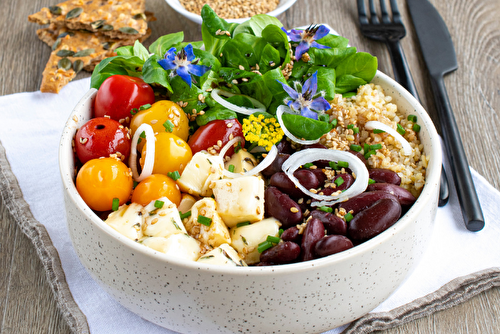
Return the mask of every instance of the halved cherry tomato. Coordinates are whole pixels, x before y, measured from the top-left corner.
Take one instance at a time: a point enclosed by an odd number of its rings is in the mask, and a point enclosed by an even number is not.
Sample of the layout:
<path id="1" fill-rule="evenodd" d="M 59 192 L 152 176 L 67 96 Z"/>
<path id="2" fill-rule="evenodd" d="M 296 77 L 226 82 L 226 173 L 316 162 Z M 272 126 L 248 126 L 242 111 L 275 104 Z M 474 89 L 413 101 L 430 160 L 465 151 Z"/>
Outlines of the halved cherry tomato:
<path id="1" fill-rule="evenodd" d="M 96 211 L 104 211 L 113 209 L 113 201 L 116 197 L 119 201 L 119 206 L 127 202 L 132 192 L 133 184 L 132 174 L 129 168 L 122 162 L 113 158 L 102 158 L 100 159 L 93 159 L 84 164 L 78 173 L 76 180 L 76 187 L 79 193 L 82 198 L 90 208 Z"/>
<path id="2" fill-rule="evenodd" d="M 127 126 L 131 118 L 131 109 L 137 109 L 146 104 L 153 104 L 155 100 L 154 92 L 150 85 L 146 83 L 140 78 L 123 75 L 113 75 L 104 80 L 97 93 L 94 104 L 94 117 L 102 117 L 107 116 Z"/>
<path id="3" fill-rule="evenodd" d="M 175 181 L 169 177 L 161 174 L 153 174 L 147 177 L 138 184 L 134 190 L 132 196 L 132 202 L 145 206 L 154 200 L 156 200 L 162 197 L 166 197 L 177 206 L 180 204 L 181 198 L 181 193 Z"/>
<path id="4" fill-rule="evenodd" d="M 206 150 L 210 153 L 210 149 L 214 149 L 217 153 L 229 141 L 233 138 L 238 136 L 243 138 L 242 126 L 237 119 L 228 119 L 226 120 L 217 120 L 211 121 L 205 125 L 198 128 L 188 141 L 188 143 L 191 148 L 193 155 L 199 151 Z M 233 147 L 227 151 L 226 156 L 230 156 L 235 152 Z M 244 140 L 242 140 L 241 145 L 243 148 L 244 144 Z"/>
<path id="5" fill-rule="evenodd" d="M 166 132 L 160 132 L 155 136 L 156 140 L 155 143 L 155 158 L 153 170 L 153 174 L 159 174 L 168 175 L 168 173 L 178 171 L 180 175 L 192 157 L 192 153 L 190 148 L 186 142 L 174 134 Z M 140 161 L 141 167 L 143 167 L 146 154 L 146 145 L 144 145 L 142 149 L 142 153 Z"/>

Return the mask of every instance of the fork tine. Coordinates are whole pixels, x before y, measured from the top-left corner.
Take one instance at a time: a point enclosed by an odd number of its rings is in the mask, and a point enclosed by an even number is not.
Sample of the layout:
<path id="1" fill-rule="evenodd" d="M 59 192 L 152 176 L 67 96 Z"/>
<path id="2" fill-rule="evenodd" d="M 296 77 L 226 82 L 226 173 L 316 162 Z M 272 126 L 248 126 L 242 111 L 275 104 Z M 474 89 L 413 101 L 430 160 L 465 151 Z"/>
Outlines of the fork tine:
<path id="1" fill-rule="evenodd" d="M 369 24 L 368 18 L 367 18 L 365 5 L 364 0 L 357 0 L 358 13 L 358 17 L 361 25 L 365 25 Z"/>
<path id="2" fill-rule="evenodd" d="M 401 24 L 403 24 L 399 11 L 396 0 L 390 0 L 390 3 L 392 11 L 393 19 L 394 23 Z"/>
<path id="3" fill-rule="evenodd" d="M 369 0 L 369 5 L 371 18 L 370 19 L 372 24 L 378 24 L 380 23 L 378 18 L 377 15 L 376 9 L 375 7 L 374 0 Z"/>
<path id="4" fill-rule="evenodd" d="M 380 0 L 380 5 L 382 17 L 382 22 L 385 24 L 390 24 L 391 22 L 391 20 L 387 11 L 386 4 L 385 0 Z"/>

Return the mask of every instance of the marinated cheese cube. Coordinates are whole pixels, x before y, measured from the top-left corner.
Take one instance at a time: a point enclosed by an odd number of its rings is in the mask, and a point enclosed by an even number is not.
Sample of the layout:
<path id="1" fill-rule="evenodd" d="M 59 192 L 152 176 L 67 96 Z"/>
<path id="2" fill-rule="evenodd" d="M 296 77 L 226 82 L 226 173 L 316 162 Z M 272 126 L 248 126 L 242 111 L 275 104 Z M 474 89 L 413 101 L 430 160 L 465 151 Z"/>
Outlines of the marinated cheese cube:
<path id="1" fill-rule="evenodd" d="M 201 249 L 200 246 L 200 242 L 186 234 L 182 233 L 183 234 L 174 234 L 167 237 L 149 237 L 145 238 L 140 242 L 144 245 L 162 253 L 181 259 L 196 261 L 200 256 Z"/>
<path id="2" fill-rule="evenodd" d="M 120 206 L 118 210 L 111 213 L 105 221 L 106 223 L 121 234 L 130 239 L 136 241 L 143 237 L 142 228 L 144 222 L 143 211 L 143 206 L 134 202 L 129 205 L 124 205 Z"/>
<path id="3" fill-rule="evenodd" d="M 196 262 L 199 262 L 217 265 L 230 266 L 248 266 L 241 258 L 237 252 L 228 244 L 221 244 L 220 246 L 207 253 L 199 258 Z"/>
<path id="4" fill-rule="evenodd" d="M 191 209 L 191 214 L 185 226 L 189 234 L 198 240 L 204 245 L 206 245 L 210 248 L 214 248 L 224 243 L 231 243 L 231 238 L 228 229 L 219 215 L 217 211 L 217 204 L 213 198 L 203 198 L 195 203 Z M 202 223 L 198 222 L 201 218 Z"/>

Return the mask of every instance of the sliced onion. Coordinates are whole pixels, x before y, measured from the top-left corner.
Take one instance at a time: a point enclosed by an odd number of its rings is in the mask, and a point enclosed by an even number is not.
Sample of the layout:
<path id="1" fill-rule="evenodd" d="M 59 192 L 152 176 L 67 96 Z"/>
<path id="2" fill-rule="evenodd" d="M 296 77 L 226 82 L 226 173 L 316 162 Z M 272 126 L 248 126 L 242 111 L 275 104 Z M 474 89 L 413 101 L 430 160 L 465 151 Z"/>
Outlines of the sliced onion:
<path id="1" fill-rule="evenodd" d="M 277 147 L 273 145 L 271 149 L 265 158 L 256 166 L 250 170 L 246 172 L 242 173 L 236 173 L 230 172 L 224 168 L 223 175 L 229 178 L 236 178 L 246 176 L 252 176 L 257 174 L 269 166 L 273 162 L 276 157 L 278 153 Z M 233 146 L 237 142 L 242 140 L 242 137 L 235 137 L 226 144 L 220 151 L 219 155 L 222 159 L 229 148 Z"/>
<path id="2" fill-rule="evenodd" d="M 298 138 L 289 132 L 287 128 L 286 128 L 282 119 L 282 116 L 285 112 L 292 113 L 291 109 L 287 106 L 285 105 L 281 105 L 277 108 L 276 117 L 284 133 L 288 138 L 297 143 L 304 145 L 308 145 L 318 143 L 320 139 L 314 140 L 303 140 Z"/>
<path id="3" fill-rule="evenodd" d="M 141 181 L 152 174 L 154 165 L 155 155 L 155 137 L 153 129 L 149 124 L 143 123 L 136 130 L 132 139 L 131 152 L 129 159 L 129 164 L 133 173 L 133 177 L 136 182 L 140 182 Z M 146 146 L 144 167 L 143 168 L 140 175 L 138 174 L 137 165 L 137 146 L 138 140 L 142 132 L 145 132 L 146 140 Z"/>
<path id="4" fill-rule="evenodd" d="M 331 205 L 338 202 L 342 202 L 365 191 L 368 185 L 369 178 L 369 174 L 365 165 L 361 160 L 351 153 L 344 151 L 329 149 L 310 148 L 292 154 L 282 165 L 282 169 L 297 187 L 305 194 L 322 202 L 314 202 L 310 205 L 315 206 Z M 349 167 L 356 175 L 354 183 L 345 191 L 338 195 L 333 195 L 329 196 L 316 194 L 311 192 L 303 186 L 293 174 L 299 167 L 307 163 L 319 160 L 344 161 L 349 163 Z"/>
<path id="5" fill-rule="evenodd" d="M 382 130 L 386 132 L 399 142 L 400 142 L 403 148 L 404 154 L 405 155 L 409 156 L 412 152 L 412 148 L 408 141 L 395 130 L 391 127 L 381 122 L 377 121 L 370 121 L 365 124 L 365 129 L 371 130 L 376 129 Z"/>
<path id="6" fill-rule="evenodd" d="M 266 107 L 262 103 L 255 99 L 245 95 L 240 95 L 249 99 L 257 108 L 249 108 L 238 106 L 234 104 L 223 99 L 220 95 L 227 97 L 231 97 L 237 95 L 233 93 L 219 89 L 213 89 L 211 93 L 211 97 L 217 102 L 223 106 L 229 109 L 242 114 L 250 115 L 256 112 L 266 112 Z"/>

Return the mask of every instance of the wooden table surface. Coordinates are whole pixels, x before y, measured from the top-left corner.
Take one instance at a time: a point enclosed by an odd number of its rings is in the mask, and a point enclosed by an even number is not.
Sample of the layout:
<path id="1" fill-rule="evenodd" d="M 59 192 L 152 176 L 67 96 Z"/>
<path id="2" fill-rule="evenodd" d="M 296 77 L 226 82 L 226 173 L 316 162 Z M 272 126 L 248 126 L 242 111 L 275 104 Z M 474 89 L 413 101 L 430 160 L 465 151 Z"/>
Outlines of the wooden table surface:
<path id="1" fill-rule="evenodd" d="M 470 165 L 490 182 L 495 188 L 500 189 L 500 94 L 500 0 L 431 0 L 441 14 L 449 28 L 457 53 L 459 69 L 445 77 L 446 87 L 461 134 Z M 69 329 L 58 310 L 46 278 L 46 274 L 33 245 L 16 225 L 3 206 L 0 199 L 0 333 L 68 333 Z M 51 49 L 38 40 L 35 32 L 38 26 L 27 21 L 27 16 L 43 7 L 56 4 L 58 0 L 0 0 L 6 19 L 0 23 L 0 95 L 39 90 L 43 70 Z M 500 288 L 493 288 L 460 305 L 390 330 L 384 333 L 500 333 Z M 392 76 L 389 54 L 383 44 L 367 40 L 361 36 L 357 22 L 356 0 L 299 0 L 285 13 L 278 17 L 287 28 L 315 23 L 327 23 L 350 40 L 350 44 L 378 56 L 380 70 Z M 398 1 L 407 32 L 402 44 L 424 106 L 438 124 L 428 76 L 423 63 L 410 17 L 404 0 Z M 150 24 L 153 33 L 147 45 L 162 35 L 184 29 L 187 40 L 201 40 L 200 26 L 178 16 L 163 0 L 147 0 L 147 9 L 155 12 L 158 20 Z M 77 78 L 82 78 L 90 74 L 82 73 Z"/>

